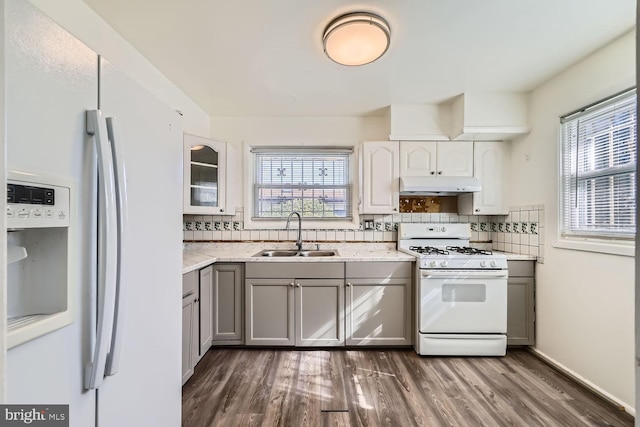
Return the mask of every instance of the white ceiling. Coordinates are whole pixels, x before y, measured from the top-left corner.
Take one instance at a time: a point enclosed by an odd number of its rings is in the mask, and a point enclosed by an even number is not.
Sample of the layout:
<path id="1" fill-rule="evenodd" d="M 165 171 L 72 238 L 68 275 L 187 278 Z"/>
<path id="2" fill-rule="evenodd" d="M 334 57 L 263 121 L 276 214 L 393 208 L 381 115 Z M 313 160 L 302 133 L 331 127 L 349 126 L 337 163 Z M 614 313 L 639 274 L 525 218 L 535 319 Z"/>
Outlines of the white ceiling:
<path id="1" fill-rule="evenodd" d="M 528 91 L 584 56 L 630 30 L 635 24 L 636 0 L 371 0 L 367 2 L 332 0 L 84 0 L 173 82 L 212 116 L 322 116 L 375 114 L 391 104 L 422 104 L 439 102 L 464 92 L 503 91 Z M 351 11 L 368 11 L 382 15 L 390 24 L 393 36 L 388 53 L 376 62 L 362 67 L 344 67 L 330 61 L 323 53 L 321 39 L 323 29 L 334 16 Z"/>

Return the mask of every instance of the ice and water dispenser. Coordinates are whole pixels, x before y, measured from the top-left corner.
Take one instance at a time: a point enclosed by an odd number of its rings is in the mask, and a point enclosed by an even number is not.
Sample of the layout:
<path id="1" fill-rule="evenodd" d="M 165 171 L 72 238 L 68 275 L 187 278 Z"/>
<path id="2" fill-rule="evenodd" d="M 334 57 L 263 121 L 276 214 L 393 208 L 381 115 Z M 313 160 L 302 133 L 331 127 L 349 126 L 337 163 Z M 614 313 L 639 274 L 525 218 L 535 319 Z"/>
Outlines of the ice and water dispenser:
<path id="1" fill-rule="evenodd" d="M 71 323 L 73 319 L 70 259 L 72 212 L 71 205 L 72 183 L 64 178 L 50 177 L 10 171 L 7 177 L 7 309 L 8 320 L 7 343 L 9 348 L 30 340 Z"/>

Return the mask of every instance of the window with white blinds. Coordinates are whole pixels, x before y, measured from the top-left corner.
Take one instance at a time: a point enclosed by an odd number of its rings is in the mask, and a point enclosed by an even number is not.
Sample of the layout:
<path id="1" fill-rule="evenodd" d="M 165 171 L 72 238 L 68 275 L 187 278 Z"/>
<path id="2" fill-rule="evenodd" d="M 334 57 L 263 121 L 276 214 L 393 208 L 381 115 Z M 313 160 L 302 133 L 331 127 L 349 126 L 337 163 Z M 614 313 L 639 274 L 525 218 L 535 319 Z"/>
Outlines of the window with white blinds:
<path id="1" fill-rule="evenodd" d="M 637 101 L 636 90 L 632 89 L 608 99 L 561 118 L 562 134 L 562 234 L 567 237 L 574 236 L 614 238 L 634 238 L 636 229 L 636 170 L 637 150 L 636 107 Z"/>
<path id="2" fill-rule="evenodd" d="M 254 147 L 252 151 L 254 155 L 253 211 L 252 219 L 268 219 L 285 218 L 295 210 L 305 217 L 321 220 L 344 220 L 352 218 L 352 188 L 350 163 L 353 151 L 349 149 L 329 148 L 298 149 L 294 148 L 260 148 Z"/>

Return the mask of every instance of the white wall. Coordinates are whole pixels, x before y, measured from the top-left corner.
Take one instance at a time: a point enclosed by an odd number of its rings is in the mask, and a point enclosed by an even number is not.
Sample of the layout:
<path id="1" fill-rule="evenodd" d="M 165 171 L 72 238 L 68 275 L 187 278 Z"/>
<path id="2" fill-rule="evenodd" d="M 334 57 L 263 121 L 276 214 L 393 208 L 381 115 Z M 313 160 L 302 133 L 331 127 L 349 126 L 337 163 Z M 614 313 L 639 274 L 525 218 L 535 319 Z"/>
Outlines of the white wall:
<path id="1" fill-rule="evenodd" d="M 211 138 L 219 140 L 228 141 L 229 145 L 228 159 L 229 169 L 227 177 L 228 186 L 237 190 L 229 192 L 228 197 L 232 198 L 230 202 L 233 206 L 243 207 L 243 189 L 245 189 L 242 154 L 243 143 L 259 145 L 285 145 L 292 144 L 309 145 L 309 144 L 338 146 L 349 145 L 353 146 L 364 140 L 388 140 L 389 134 L 388 119 L 377 117 L 211 117 Z"/>
<path id="2" fill-rule="evenodd" d="M 132 46 L 81 0 L 29 0 L 65 29 L 74 35 L 92 49 L 103 56 L 119 69 L 170 107 L 183 113 L 183 127 L 185 131 L 197 135 L 208 136 L 210 117 L 178 88 L 172 83 Z"/>
<path id="3" fill-rule="evenodd" d="M 634 258 L 554 248 L 553 244 L 558 239 L 558 133 L 560 116 L 635 85 L 635 33 L 629 33 L 559 74 L 533 91 L 530 98 L 530 123 L 532 130 L 529 135 L 513 142 L 509 194 L 509 205 L 545 204 L 545 263 L 537 265 L 536 323 L 536 349 L 552 361 L 564 367 L 603 393 L 623 404 L 633 413 L 635 403 L 634 374 Z"/>

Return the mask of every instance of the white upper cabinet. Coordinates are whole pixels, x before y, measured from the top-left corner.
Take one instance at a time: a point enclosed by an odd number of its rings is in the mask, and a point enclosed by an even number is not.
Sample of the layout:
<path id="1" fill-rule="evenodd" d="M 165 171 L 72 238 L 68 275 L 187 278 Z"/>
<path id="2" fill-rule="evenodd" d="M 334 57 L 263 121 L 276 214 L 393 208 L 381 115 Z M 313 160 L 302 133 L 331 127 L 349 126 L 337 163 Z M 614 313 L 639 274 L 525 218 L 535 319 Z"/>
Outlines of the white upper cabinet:
<path id="1" fill-rule="evenodd" d="M 507 150 L 507 146 L 502 142 L 476 141 L 474 144 L 474 176 L 481 181 L 482 187 L 481 191 L 458 196 L 458 213 L 465 215 L 495 215 L 508 214 L 508 210 L 504 205 L 503 197 L 505 176 L 504 171 L 504 165 L 506 160 Z"/>
<path id="2" fill-rule="evenodd" d="M 362 143 L 362 172 L 363 172 L 361 213 L 382 214 L 397 213 L 399 209 L 399 141 L 368 141 Z"/>
<path id="3" fill-rule="evenodd" d="M 435 175 L 437 171 L 436 164 L 436 158 L 437 154 L 436 141 L 400 141 L 400 176 L 404 177 L 413 176 L 426 176 Z"/>
<path id="4" fill-rule="evenodd" d="M 450 141 L 400 141 L 400 176 L 404 177 L 419 176 L 473 176 L 474 166 L 473 142 L 469 141 L 452 142 Z"/>
<path id="5" fill-rule="evenodd" d="M 218 141 L 192 135 L 184 134 L 184 214 L 224 214 L 226 199 L 226 142 Z"/>

